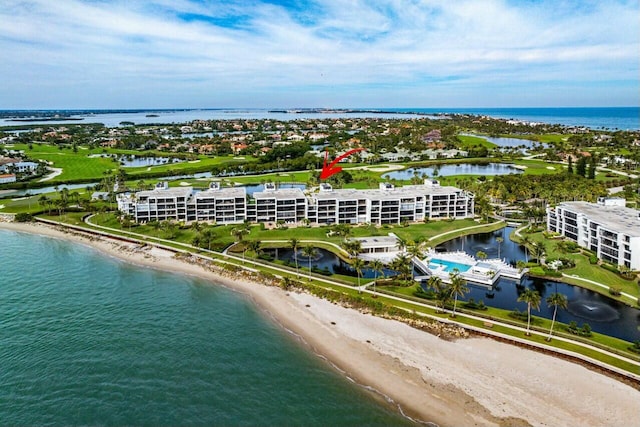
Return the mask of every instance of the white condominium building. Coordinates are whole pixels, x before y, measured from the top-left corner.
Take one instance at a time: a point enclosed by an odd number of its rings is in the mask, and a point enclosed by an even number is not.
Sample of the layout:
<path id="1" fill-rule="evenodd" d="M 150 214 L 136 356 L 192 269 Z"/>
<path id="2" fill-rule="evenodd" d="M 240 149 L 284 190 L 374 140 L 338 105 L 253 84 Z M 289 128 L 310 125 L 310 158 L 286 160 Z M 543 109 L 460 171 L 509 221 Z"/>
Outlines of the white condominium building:
<path id="1" fill-rule="evenodd" d="M 118 195 L 118 208 L 124 213 L 132 215 L 136 220 L 144 222 L 153 220 L 208 221 L 222 224 L 239 223 L 244 221 L 297 223 L 306 220 L 315 224 L 356 223 L 391 224 L 441 218 L 471 218 L 474 214 L 474 196 L 455 187 L 441 187 L 437 181 L 428 180 L 422 185 L 413 185 L 397 188 L 389 184 L 381 184 L 378 190 L 365 190 L 333 189 L 329 184 L 321 184 L 319 192 L 308 196 L 299 189 L 278 189 L 272 184 L 266 184 L 264 191 L 255 193 L 248 198 L 244 187 L 220 188 L 218 183 L 213 182 L 208 190 L 195 191 L 191 188 L 168 188 L 166 183 L 158 184 L 154 190 L 122 195 Z"/>
<path id="2" fill-rule="evenodd" d="M 554 208 L 547 206 L 547 227 L 549 231 L 557 232 L 584 247 L 596 253 L 598 258 L 616 265 L 625 266 L 633 270 L 640 270 L 640 211 L 625 207 L 625 200 L 618 198 L 599 198 L 598 203 L 578 202 L 563 202 Z"/>

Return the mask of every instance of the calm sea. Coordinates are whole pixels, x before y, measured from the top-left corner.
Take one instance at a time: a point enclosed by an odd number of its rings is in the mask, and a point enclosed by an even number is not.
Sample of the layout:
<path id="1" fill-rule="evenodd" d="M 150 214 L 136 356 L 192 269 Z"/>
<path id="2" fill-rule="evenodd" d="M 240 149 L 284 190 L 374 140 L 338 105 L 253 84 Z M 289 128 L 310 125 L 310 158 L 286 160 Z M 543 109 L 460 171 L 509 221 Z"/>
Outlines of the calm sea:
<path id="1" fill-rule="evenodd" d="M 398 425 L 409 424 L 389 404 L 343 377 L 323 360 L 308 351 L 245 298 L 227 289 L 192 278 L 137 267 L 109 258 L 86 247 L 58 240 L 0 230 L 0 425 Z"/>
<path id="2" fill-rule="evenodd" d="M 348 113 L 341 112 L 327 113 L 312 112 L 302 110 L 296 113 L 275 112 L 264 109 L 204 109 L 182 110 L 157 110 L 128 112 L 114 112 L 102 111 L 91 114 L 79 114 L 71 116 L 81 120 L 73 121 L 15 122 L 0 118 L 0 126 L 28 124 L 102 123 L 109 127 L 120 126 L 120 122 L 127 121 L 137 124 L 166 123 L 183 123 L 198 119 L 210 120 L 217 119 L 264 119 L 281 120 L 339 118 L 349 117 L 400 118 L 416 118 L 439 113 L 459 113 L 491 116 L 498 118 L 512 119 L 575 126 L 581 126 L 598 129 L 640 130 L 640 107 L 612 107 L 568 108 L 458 108 L 454 109 L 440 108 L 363 108 L 359 111 Z M 371 110 L 379 110 L 387 113 L 375 113 Z"/>

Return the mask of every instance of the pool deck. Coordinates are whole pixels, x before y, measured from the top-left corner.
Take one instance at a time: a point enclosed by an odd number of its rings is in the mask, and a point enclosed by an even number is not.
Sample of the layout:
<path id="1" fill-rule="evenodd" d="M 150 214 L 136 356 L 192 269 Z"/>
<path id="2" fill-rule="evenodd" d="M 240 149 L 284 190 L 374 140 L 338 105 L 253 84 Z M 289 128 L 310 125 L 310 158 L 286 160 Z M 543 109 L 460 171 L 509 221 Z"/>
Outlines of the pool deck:
<path id="1" fill-rule="evenodd" d="M 413 259 L 414 264 L 428 274 L 421 276 L 416 276 L 415 281 L 422 282 L 428 280 L 432 275 L 440 278 L 444 283 L 450 283 L 450 272 L 446 271 L 447 266 L 441 265 L 434 268 L 434 264 L 429 262 L 430 259 L 434 259 L 471 266 L 468 270 L 459 272 L 460 275 L 469 282 L 486 286 L 491 287 L 502 277 L 518 281 L 526 274 L 526 269 L 521 271 L 500 259 L 491 259 L 479 260 L 461 251 L 453 252 L 437 253 L 431 250 L 424 259 Z"/>

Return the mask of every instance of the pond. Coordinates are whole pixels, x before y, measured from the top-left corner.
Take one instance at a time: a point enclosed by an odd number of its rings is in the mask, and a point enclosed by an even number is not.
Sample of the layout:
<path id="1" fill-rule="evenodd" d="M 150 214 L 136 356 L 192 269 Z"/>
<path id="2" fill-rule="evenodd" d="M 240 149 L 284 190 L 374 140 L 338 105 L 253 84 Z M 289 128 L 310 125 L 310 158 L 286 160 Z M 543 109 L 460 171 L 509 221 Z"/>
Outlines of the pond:
<path id="1" fill-rule="evenodd" d="M 557 320 L 564 323 L 575 321 L 580 325 L 587 322 L 594 331 L 630 341 L 640 339 L 640 310 L 633 308 L 607 297 L 589 290 L 567 284 L 544 279 L 526 277 L 519 283 L 505 279 L 499 280 L 494 288 L 490 289 L 468 283 L 469 291 L 464 300 L 472 298 L 476 301 L 482 300 L 488 306 L 510 310 L 516 309 L 526 311 L 526 303 L 516 301 L 518 297 L 527 287 L 539 292 L 542 298 L 539 311 L 532 309 L 532 315 L 551 319 L 554 307 L 548 307 L 545 299 L 555 291 L 567 296 L 569 302 L 567 310 L 558 309 Z M 508 239 L 514 228 L 506 227 L 495 232 L 477 234 L 454 239 L 438 246 L 435 251 L 454 251 L 461 250 L 473 256 L 479 251 L 487 252 L 488 258 L 496 258 L 500 250 L 500 257 L 513 265 L 519 260 L 526 260 L 526 253 L 522 246 Z M 503 239 L 503 243 L 496 242 L 498 237 Z"/>
<path id="2" fill-rule="evenodd" d="M 488 176 L 523 173 L 523 171 L 517 168 L 512 164 L 495 163 L 481 164 L 476 164 L 462 163 L 460 164 L 446 164 L 446 165 L 406 169 L 392 172 L 382 175 L 382 178 L 387 179 L 409 180 L 414 177 L 416 172 L 420 176 L 425 175 L 432 178 L 436 176 L 475 175 L 483 175 Z"/>
<path id="3" fill-rule="evenodd" d="M 357 277 L 356 271 L 350 267 L 350 265 L 328 250 L 321 248 L 316 248 L 316 254 L 311 261 L 312 269 L 316 269 L 330 273 L 343 275 Z M 291 263 L 291 265 L 295 265 L 294 252 L 291 248 L 281 248 L 279 249 L 265 249 L 263 252 L 270 255 L 276 259 Z M 304 255 L 300 248 L 297 252 L 297 258 L 299 267 L 303 267 L 308 268 L 309 262 L 309 258 Z M 373 279 L 377 275 L 371 268 L 363 268 L 361 277 Z M 387 276 L 395 274 L 394 270 L 384 269 L 384 275 Z M 379 272 L 377 277 L 382 277 Z"/>
<path id="4" fill-rule="evenodd" d="M 147 157 L 127 156 L 123 156 L 118 159 L 118 161 L 122 167 L 147 167 L 167 164 L 180 163 L 184 161 L 178 158 L 160 157 Z"/>
<path id="5" fill-rule="evenodd" d="M 60 185 L 56 187 L 52 186 L 37 188 L 16 190 L 4 190 L 0 193 L 0 197 L 11 197 L 11 198 L 48 193 L 55 192 L 57 187 L 58 192 L 61 188 L 66 188 L 70 190 L 85 189 L 88 187 L 93 187 L 99 183 L 93 181 L 92 183 L 74 184 L 68 184 Z M 93 189 L 90 191 L 94 191 Z"/>
<path id="6" fill-rule="evenodd" d="M 484 135 L 480 135 L 468 133 L 461 133 L 461 135 L 475 137 L 480 138 L 495 144 L 500 147 L 522 147 L 531 148 L 535 144 L 539 143 L 536 141 L 526 139 L 503 137 L 493 137 Z"/>

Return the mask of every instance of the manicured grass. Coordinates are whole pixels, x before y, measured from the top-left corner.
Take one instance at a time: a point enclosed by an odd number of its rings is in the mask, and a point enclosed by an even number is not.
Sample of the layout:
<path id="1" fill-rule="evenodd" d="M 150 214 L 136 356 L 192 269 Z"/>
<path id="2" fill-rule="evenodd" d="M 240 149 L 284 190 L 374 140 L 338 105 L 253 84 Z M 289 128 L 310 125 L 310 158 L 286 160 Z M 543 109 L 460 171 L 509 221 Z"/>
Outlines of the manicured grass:
<path id="1" fill-rule="evenodd" d="M 531 160 L 517 159 L 512 162 L 517 165 L 527 167 L 523 170 L 525 174 L 538 175 L 550 174 L 554 174 L 565 170 L 566 166 L 556 163 L 552 163 L 540 160 Z"/>
<path id="2" fill-rule="evenodd" d="M 93 155 L 129 155 L 144 156 L 150 154 L 161 157 L 177 157 L 174 155 L 154 150 L 141 151 L 104 148 L 87 149 L 87 147 L 81 147 L 75 152 L 70 148 L 60 149 L 56 146 L 45 144 L 35 143 L 32 150 L 27 144 L 15 144 L 13 148 L 17 150 L 23 150 L 30 158 L 49 162 L 52 167 L 64 169 L 62 173 L 46 183 L 53 185 L 59 182 L 76 181 L 76 182 L 100 180 L 108 170 L 115 171 L 121 167 L 119 163 L 110 157 L 89 157 Z M 226 164 L 244 164 L 258 161 L 251 156 L 239 158 L 232 156 L 219 156 L 213 157 L 197 156 L 197 160 L 147 167 L 123 168 L 132 177 L 152 173 L 159 173 L 176 174 L 207 170 L 209 168 Z"/>
<path id="3" fill-rule="evenodd" d="M 497 144 L 491 142 L 483 138 L 478 137 L 474 136 L 462 135 L 457 135 L 457 138 L 461 143 L 458 148 L 465 150 L 473 147 L 482 146 L 491 149 L 497 147 Z"/>
<path id="4" fill-rule="evenodd" d="M 624 292 L 640 298 L 640 288 L 634 280 L 626 280 L 618 275 L 595 264 L 590 264 L 588 257 L 581 253 L 564 253 L 558 250 L 556 244 L 562 240 L 558 239 L 549 239 L 544 236 L 542 232 L 533 233 L 527 234 L 532 241 L 542 242 L 545 246 L 547 254 L 546 259 L 557 258 L 565 258 L 573 260 L 577 266 L 573 268 L 562 270 L 562 272 L 568 275 L 576 275 L 609 286 L 618 287 Z M 563 277 L 562 281 L 595 291 L 596 292 L 629 304 L 635 305 L 636 301 L 630 301 L 626 298 L 612 296 L 607 290 L 584 281 L 576 280 L 571 278 Z M 514 235 L 512 240 L 518 240 Z"/>

